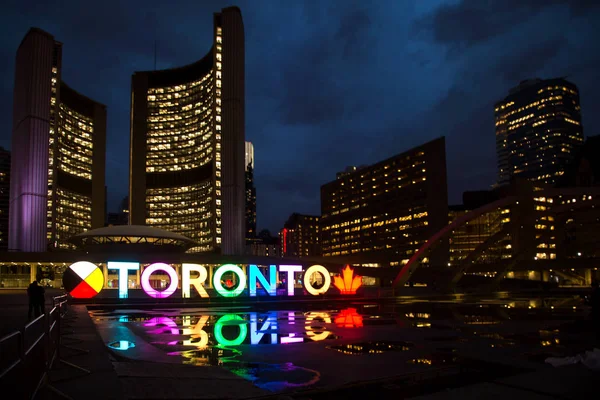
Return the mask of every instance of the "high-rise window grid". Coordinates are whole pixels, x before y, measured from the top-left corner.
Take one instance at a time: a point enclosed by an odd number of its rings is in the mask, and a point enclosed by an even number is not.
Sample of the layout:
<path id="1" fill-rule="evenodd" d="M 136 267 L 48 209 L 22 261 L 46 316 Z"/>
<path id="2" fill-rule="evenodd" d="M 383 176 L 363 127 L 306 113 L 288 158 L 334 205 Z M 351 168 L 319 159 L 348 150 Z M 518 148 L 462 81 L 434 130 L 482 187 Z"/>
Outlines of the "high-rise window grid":
<path id="1" fill-rule="evenodd" d="M 498 184 L 507 184 L 512 176 L 520 176 L 546 184 L 555 184 L 565 173 L 567 167 L 583 142 L 583 135 L 578 91 L 574 85 L 562 79 L 554 79 L 545 81 L 539 80 L 526 81 L 511 91 L 510 95 L 495 106 L 496 123 L 496 143 L 498 158 Z"/>

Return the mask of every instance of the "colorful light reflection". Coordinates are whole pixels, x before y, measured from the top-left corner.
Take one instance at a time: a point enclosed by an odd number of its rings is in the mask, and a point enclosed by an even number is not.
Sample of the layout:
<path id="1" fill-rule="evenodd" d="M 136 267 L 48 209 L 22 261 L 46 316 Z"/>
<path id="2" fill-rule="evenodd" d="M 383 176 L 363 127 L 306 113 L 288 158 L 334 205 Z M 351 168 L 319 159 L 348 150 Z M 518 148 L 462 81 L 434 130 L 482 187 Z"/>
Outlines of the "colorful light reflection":
<path id="1" fill-rule="evenodd" d="M 221 317 L 216 323 L 214 327 L 214 334 L 215 338 L 220 345 L 225 346 L 237 346 L 243 343 L 246 338 L 248 329 L 244 319 L 238 315 L 234 314 L 228 314 Z M 222 331 L 224 325 L 233 325 L 239 327 L 239 333 L 236 338 L 231 340 L 224 337 Z M 236 324 L 226 324 L 231 321 L 241 321 L 244 323 Z"/>
<path id="2" fill-rule="evenodd" d="M 363 317 L 359 314 L 355 308 L 346 308 L 348 309 L 341 310 L 339 314 L 335 317 L 334 322 L 338 327 L 349 328 L 354 328 L 363 327 Z"/>
<path id="3" fill-rule="evenodd" d="M 177 326 L 178 317 L 153 317 L 143 323 L 145 327 L 150 328 L 146 333 L 154 335 L 162 335 L 169 334 L 177 336 L 176 340 L 167 340 L 163 343 L 169 346 L 177 346 L 181 345 L 198 349 L 214 346 L 227 347 L 241 345 L 245 343 L 251 345 L 286 345 L 311 341 L 320 341 L 332 338 L 332 332 L 326 328 L 334 319 L 336 324 L 344 323 L 346 328 L 350 324 L 355 328 L 362 328 L 362 316 L 354 309 L 346 309 L 335 315 L 328 312 L 310 312 L 305 315 L 296 316 L 294 312 L 279 312 L 273 311 L 265 313 L 229 314 L 217 316 L 203 315 L 193 316 L 187 315 L 181 316 L 181 326 Z M 298 317 L 300 325 L 295 324 Z"/>

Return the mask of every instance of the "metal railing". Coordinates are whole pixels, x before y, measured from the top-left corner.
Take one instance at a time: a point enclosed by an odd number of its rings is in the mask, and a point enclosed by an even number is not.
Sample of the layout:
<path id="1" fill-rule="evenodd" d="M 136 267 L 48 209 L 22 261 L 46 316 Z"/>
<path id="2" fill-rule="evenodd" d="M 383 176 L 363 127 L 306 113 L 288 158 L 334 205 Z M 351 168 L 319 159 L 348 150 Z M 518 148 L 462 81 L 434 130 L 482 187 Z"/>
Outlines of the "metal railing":
<path id="1" fill-rule="evenodd" d="M 61 361 L 60 350 L 62 345 L 61 340 L 61 328 L 68 309 L 67 294 L 52 298 L 52 307 L 50 311 L 46 312 L 27 324 L 22 330 L 11 333 L 0 339 L 0 393 L 13 393 L 13 398 L 32 399 L 37 395 L 41 388 L 46 387 L 64 398 L 70 398 L 51 386 L 47 376 L 57 361 Z"/>

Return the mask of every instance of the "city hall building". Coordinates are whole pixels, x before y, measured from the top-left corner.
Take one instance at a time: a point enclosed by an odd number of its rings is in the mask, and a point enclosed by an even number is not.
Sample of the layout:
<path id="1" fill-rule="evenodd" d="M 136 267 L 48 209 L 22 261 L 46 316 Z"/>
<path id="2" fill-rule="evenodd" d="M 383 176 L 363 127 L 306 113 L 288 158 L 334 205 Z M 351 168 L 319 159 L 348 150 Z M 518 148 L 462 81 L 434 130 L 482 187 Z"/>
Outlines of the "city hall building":
<path id="1" fill-rule="evenodd" d="M 228 254 L 243 254 L 245 247 L 245 93 L 244 68 L 245 56 L 243 20 L 238 7 L 229 7 L 214 15 L 214 37 L 211 49 L 203 58 L 192 64 L 166 70 L 135 72 L 132 77 L 130 156 L 130 224 L 146 225 L 163 229 L 189 237 L 198 244 L 189 251 Z"/>

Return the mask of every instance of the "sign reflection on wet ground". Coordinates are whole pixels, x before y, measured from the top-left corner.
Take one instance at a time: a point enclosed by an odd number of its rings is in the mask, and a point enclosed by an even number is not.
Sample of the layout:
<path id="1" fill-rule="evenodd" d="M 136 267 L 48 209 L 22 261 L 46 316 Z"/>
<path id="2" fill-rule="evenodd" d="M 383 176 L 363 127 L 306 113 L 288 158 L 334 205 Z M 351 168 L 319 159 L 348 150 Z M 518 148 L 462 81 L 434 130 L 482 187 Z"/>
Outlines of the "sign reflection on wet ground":
<path id="1" fill-rule="evenodd" d="M 119 359 L 186 364 L 196 366 L 220 366 L 264 389 L 277 392 L 307 387 L 321 387 L 400 375 L 437 367 L 460 366 L 467 360 L 479 359 L 488 364 L 509 360 L 514 367 L 534 368 L 543 364 L 542 356 L 571 354 L 585 345 L 578 335 L 581 330 L 568 328 L 586 317 L 583 313 L 573 313 L 571 302 L 561 302 L 562 307 L 549 308 L 559 303 L 546 303 L 546 307 L 530 307 L 531 301 L 512 301 L 508 299 L 494 304 L 471 304 L 425 303 L 405 305 L 393 304 L 354 304 L 350 307 L 324 310 L 315 309 L 297 310 L 255 311 L 247 307 L 235 309 L 183 309 L 96 311 L 90 312 L 99 332 L 109 347 L 117 350 Z"/>

